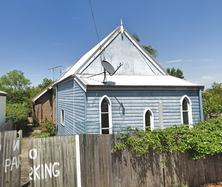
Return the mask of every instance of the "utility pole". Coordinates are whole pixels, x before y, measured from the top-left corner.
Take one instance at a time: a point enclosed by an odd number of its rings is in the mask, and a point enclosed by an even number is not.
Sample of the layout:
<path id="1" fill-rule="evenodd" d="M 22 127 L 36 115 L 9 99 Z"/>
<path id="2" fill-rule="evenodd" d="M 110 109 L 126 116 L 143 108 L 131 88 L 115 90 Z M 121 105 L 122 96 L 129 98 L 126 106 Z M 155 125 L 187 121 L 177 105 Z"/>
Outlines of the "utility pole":
<path id="1" fill-rule="evenodd" d="M 53 82 L 54 80 L 54 69 L 56 69 L 60 67 L 63 67 L 61 66 L 55 66 L 57 67 L 52 67 L 47 70 L 50 70 L 51 68 L 51 76 L 53 71 Z"/>

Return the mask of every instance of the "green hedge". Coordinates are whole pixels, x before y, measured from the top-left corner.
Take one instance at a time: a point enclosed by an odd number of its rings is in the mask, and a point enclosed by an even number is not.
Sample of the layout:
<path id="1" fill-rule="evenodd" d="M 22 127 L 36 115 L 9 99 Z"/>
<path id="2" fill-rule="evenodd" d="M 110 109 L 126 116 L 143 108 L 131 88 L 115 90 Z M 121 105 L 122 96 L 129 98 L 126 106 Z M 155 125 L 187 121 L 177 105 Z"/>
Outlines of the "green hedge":
<path id="1" fill-rule="evenodd" d="M 126 148 L 128 148 L 133 151 L 137 151 L 140 155 L 146 153 L 149 147 L 153 149 L 157 150 L 157 153 L 167 154 L 173 151 L 181 152 L 186 153 L 189 159 L 198 160 L 201 158 L 205 158 L 209 156 L 218 155 L 222 155 L 222 118 L 218 118 L 210 121 L 211 122 L 202 122 L 198 125 L 194 125 L 193 129 L 190 129 L 183 125 L 177 126 L 177 125 L 161 130 L 155 130 L 151 131 L 148 129 L 145 130 L 133 129 L 129 127 L 118 137 L 122 140 L 114 146 L 113 152 Z"/>

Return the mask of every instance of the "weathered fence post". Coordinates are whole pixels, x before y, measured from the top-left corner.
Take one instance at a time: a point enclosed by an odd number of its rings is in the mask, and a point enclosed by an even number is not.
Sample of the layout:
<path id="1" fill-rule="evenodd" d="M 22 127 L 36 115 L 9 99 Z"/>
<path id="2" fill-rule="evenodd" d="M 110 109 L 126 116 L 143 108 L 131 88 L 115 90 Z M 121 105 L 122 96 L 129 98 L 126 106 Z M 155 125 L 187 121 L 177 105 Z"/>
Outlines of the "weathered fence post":
<path id="1" fill-rule="evenodd" d="M 0 187 L 20 187 L 21 169 L 21 160 L 19 155 L 21 154 L 21 148 L 22 130 L 18 131 L 19 137 L 17 137 L 17 131 L 8 131 L 0 132 Z"/>

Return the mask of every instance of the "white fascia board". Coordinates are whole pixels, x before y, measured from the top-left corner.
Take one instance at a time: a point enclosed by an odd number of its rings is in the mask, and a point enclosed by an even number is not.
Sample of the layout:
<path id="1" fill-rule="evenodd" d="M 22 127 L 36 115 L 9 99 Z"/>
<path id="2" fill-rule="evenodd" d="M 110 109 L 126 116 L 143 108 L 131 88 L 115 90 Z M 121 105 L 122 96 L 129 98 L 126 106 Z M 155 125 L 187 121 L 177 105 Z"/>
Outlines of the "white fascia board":
<path id="1" fill-rule="evenodd" d="M 60 77 L 56 82 L 55 84 L 57 84 L 65 79 L 70 76 L 76 73 L 81 73 L 92 61 L 93 60 L 101 53 L 103 49 L 104 49 L 103 44 L 107 42 L 108 39 L 109 41 L 110 36 L 111 36 L 120 29 L 118 27 L 105 38 L 84 55 L 71 67 L 67 70 L 65 74 Z"/>
<path id="2" fill-rule="evenodd" d="M 133 37 L 130 33 L 129 34 L 125 28 L 124 31 L 125 34 L 134 45 L 140 50 L 142 54 L 148 58 L 149 60 L 159 71 L 163 73 L 163 75 L 167 75 L 166 71 L 165 71 L 157 61 L 153 59 L 154 58 L 150 56 L 152 55 L 148 54 L 148 53 Z"/>
<path id="3" fill-rule="evenodd" d="M 35 102 L 37 100 L 49 90 L 50 90 L 54 87 L 51 87 L 54 85 L 51 86 L 40 93 L 33 101 Z"/>
<path id="4" fill-rule="evenodd" d="M 119 27 L 113 31 L 106 39 L 105 37 L 105 41 L 101 43 L 101 44 L 98 48 L 85 62 L 76 72 L 78 73 L 82 73 L 86 68 L 88 66 L 89 66 L 92 61 L 99 56 L 102 52 L 115 38 L 120 32 L 120 27 Z"/>
<path id="5" fill-rule="evenodd" d="M 154 91 L 152 90 L 159 91 L 168 91 L 185 90 L 199 90 L 199 87 L 193 86 L 194 87 L 180 86 L 100 86 L 102 85 L 97 86 L 92 85 L 88 85 L 87 90 L 111 90 L 115 91 L 117 90 L 134 91 L 143 91 L 147 90 Z"/>
<path id="6" fill-rule="evenodd" d="M 74 79 L 85 92 L 87 92 L 87 82 L 76 75 L 74 75 L 75 78 Z"/>

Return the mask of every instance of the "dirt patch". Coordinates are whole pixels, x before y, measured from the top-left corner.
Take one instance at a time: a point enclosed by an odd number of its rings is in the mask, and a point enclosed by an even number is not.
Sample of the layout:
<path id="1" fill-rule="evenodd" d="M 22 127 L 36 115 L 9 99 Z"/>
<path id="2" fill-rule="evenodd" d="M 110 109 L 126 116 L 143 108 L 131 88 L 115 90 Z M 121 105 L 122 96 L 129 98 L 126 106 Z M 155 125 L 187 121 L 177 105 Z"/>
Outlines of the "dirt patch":
<path id="1" fill-rule="evenodd" d="M 37 127 L 27 126 L 25 130 L 23 132 L 22 145 L 22 149 L 20 157 L 21 157 L 21 184 L 20 182 L 21 187 L 26 187 L 30 185 L 29 180 L 29 171 L 30 167 L 28 161 L 28 139 L 32 137 L 32 134 L 36 128 Z"/>

